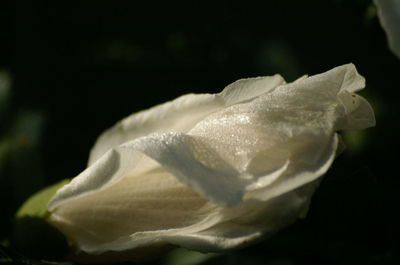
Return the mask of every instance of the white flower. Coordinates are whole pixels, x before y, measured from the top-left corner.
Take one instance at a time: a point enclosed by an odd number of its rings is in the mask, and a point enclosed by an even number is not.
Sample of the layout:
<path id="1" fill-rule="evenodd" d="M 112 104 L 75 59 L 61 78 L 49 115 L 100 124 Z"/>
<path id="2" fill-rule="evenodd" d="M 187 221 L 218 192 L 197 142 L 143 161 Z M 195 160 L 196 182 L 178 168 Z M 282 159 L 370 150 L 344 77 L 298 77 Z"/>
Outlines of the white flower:
<path id="1" fill-rule="evenodd" d="M 185 95 L 174 100 L 127 117 L 101 135 L 91 152 L 87 169 L 58 191 L 49 204 L 49 221 L 66 235 L 70 242 L 84 252 L 95 254 L 111 251 L 120 251 L 166 243 L 201 251 L 219 251 L 245 245 L 261 237 L 272 233 L 306 214 L 310 198 L 321 177 L 333 162 L 338 145 L 338 130 L 365 129 L 375 124 L 373 111 L 367 101 L 354 93 L 364 87 L 364 78 L 358 74 L 354 66 L 350 64 L 335 68 L 325 73 L 300 79 L 287 85 L 280 75 L 245 79 L 234 82 L 218 94 Z"/>
<path id="2" fill-rule="evenodd" d="M 400 0 L 374 0 L 374 2 L 378 8 L 378 16 L 381 24 L 385 31 L 387 35 L 388 40 L 390 49 L 400 58 Z"/>

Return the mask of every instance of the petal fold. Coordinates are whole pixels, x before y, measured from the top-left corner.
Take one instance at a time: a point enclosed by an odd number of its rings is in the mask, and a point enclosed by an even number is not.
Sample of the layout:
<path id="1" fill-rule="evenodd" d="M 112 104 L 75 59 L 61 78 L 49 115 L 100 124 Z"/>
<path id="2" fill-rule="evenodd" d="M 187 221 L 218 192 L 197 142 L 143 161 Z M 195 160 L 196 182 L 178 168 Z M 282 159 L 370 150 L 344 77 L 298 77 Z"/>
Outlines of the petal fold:
<path id="1" fill-rule="evenodd" d="M 149 134 L 151 133 L 175 131 L 184 133 L 188 131 L 198 122 L 208 115 L 225 107 L 251 99 L 263 93 L 267 93 L 274 88 L 285 83 L 283 79 L 279 74 L 274 76 L 242 79 L 237 81 L 228 86 L 220 94 L 190 94 L 182 96 L 170 102 L 164 103 L 147 110 L 132 114 L 104 132 L 98 139 L 95 144 L 90 153 L 88 165 L 92 164 L 106 152 L 112 148 L 124 143 Z"/>
<path id="2" fill-rule="evenodd" d="M 50 222 L 68 236 L 69 240 L 81 250 L 90 253 L 101 253 L 109 251 L 123 251 L 135 248 L 167 243 L 202 251 L 218 251 L 238 247 L 275 232 L 284 226 L 305 215 L 313 192 L 337 155 L 339 142 L 337 130 L 362 129 L 375 125 L 374 113 L 367 101 L 354 93 L 365 87 L 365 81 L 352 64 L 347 64 L 318 75 L 303 77 L 287 85 L 279 75 L 238 80 L 228 86 L 219 94 L 185 95 L 175 100 L 129 116 L 101 135 L 91 152 L 88 168 L 57 192 L 49 204 Z"/>

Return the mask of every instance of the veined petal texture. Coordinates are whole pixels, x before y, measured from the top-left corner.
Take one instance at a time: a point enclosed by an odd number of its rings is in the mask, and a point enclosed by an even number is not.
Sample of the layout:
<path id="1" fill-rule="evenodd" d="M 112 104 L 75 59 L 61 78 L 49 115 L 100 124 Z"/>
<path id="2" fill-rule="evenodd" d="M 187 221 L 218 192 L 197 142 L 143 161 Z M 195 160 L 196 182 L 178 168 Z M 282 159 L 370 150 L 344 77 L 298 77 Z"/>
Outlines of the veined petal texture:
<path id="1" fill-rule="evenodd" d="M 375 125 L 375 120 L 372 108 L 365 99 L 355 93 L 364 87 L 365 81 L 352 64 L 347 64 L 318 75 L 302 78 L 288 85 L 279 75 L 239 80 L 225 88 L 221 93 L 213 95 L 187 95 L 149 110 L 132 115 L 118 123 L 101 136 L 93 148 L 88 168 L 56 193 L 49 205 L 49 222 L 61 230 L 78 249 L 95 254 L 111 251 L 122 251 L 158 244 L 173 244 L 200 251 L 218 251 L 244 246 L 265 235 L 271 234 L 306 214 L 311 197 L 322 176 L 330 167 L 335 157 L 338 144 L 338 130 L 362 129 Z"/>

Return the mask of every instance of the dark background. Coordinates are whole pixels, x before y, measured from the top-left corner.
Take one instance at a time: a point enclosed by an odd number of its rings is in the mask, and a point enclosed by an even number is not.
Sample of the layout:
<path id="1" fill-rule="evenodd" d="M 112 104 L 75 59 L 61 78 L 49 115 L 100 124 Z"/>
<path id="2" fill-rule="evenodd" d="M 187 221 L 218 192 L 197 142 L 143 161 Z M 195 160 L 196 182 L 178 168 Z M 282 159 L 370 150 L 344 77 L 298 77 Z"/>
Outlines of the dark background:
<path id="1" fill-rule="evenodd" d="M 62 1 L 16 1 L 0 1 L 0 68 L 9 73 L 12 83 L 9 93 L 0 102 L 0 200 L 1 214 L 0 241 L 6 242 L 12 232 L 13 215 L 20 204 L 34 192 L 61 179 L 74 177 L 85 168 L 89 151 L 98 135 L 117 121 L 133 112 L 167 101 L 186 93 L 217 93 L 236 79 L 280 73 L 289 82 L 304 74 L 315 74 L 352 61 L 367 80 L 367 89 L 362 93 L 373 105 L 377 118 L 377 126 L 364 132 L 343 133 L 348 149 L 334 164 L 314 197 L 309 216 L 270 239 L 253 247 L 212 258 L 203 264 L 316 264 L 398 264 L 400 257 L 395 248 L 398 243 L 400 219 L 396 215 L 399 209 L 399 180 L 396 173 L 398 164 L 399 92 L 400 59 L 389 51 L 385 35 L 376 16 L 376 9 L 369 0 L 248 1 L 161 1 L 116 1 L 100 2 L 82 1 L 74 4 Z"/>

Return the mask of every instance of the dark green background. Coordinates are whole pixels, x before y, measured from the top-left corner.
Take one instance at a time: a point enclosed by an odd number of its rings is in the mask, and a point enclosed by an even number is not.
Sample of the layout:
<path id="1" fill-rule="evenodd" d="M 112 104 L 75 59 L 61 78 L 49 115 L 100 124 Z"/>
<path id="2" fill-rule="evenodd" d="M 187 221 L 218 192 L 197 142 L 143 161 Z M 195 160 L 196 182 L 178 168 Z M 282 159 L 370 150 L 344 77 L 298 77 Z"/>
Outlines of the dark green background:
<path id="1" fill-rule="evenodd" d="M 400 60 L 389 51 L 385 34 L 379 24 L 372 1 L 317 0 L 301 1 L 159 1 L 92 1 L 71 2 L 63 1 L 0 1 L 0 68 L 9 72 L 13 81 L 9 99 L 0 108 L 0 199 L 1 215 L 0 240 L 12 237 L 12 217 L 18 206 L 35 191 L 58 180 L 75 176 L 85 168 L 89 150 L 99 134 L 120 119 L 134 112 L 174 98 L 185 93 L 215 93 L 236 79 L 281 73 L 289 82 L 304 74 L 315 74 L 352 61 L 367 80 L 367 87 L 363 94 L 371 103 L 376 111 L 377 126 L 362 133 L 343 134 L 349 148 L 334 164 L 315 196 L 307 219 L 302 220 L 261 244 L 211 259 L 205 264 L 398 264 L 400 257 L 395 248 L 399 240 L 399 181 L 398 177 L 399 91 Z"/>

